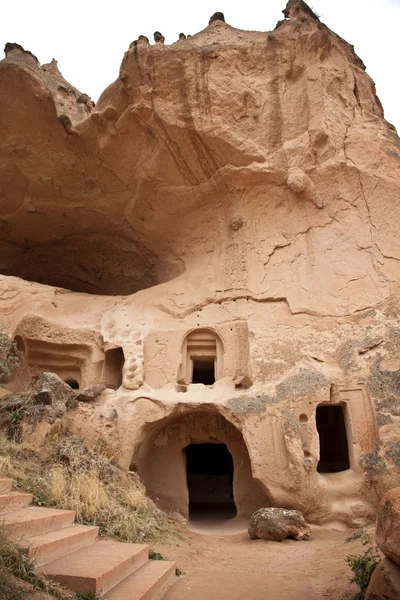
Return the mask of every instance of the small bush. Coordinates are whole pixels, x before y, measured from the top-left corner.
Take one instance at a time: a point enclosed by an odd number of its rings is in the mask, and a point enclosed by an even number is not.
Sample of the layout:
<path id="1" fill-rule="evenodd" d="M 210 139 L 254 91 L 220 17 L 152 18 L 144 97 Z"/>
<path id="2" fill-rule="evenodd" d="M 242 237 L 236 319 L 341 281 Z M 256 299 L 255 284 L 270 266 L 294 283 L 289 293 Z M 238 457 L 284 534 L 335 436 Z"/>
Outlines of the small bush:
<path id="1" fill-rule="evenodd" d="M 380 555 L 377 546 L 373 545 L 371 538 L 364 530 L 362 530 L 351 537 L 346 539 L 346 543 L 356 540 L 360 540 L 365 549 L 363 553 L 356 555 L 348 555 L 345 559 L 353 572 L 353 576 L 349 581 L 358 585 L 361 591 L 362 597 L 367 589 L 374 571 L 380 561 Z"/>
<path id="2" fill-rule="evenodd" d="M 4 327 L 0 323 L 0 382 L 4 384 L 8 382 L 13 372 L 18 366 L 20 363 L 22 356 L 15 341 L 8 335 Z"/>
<path id="3" fill-rule="evenodd" d="M 152 550 L 150 550 L 149 553 L 149 559 L 152 560 L 162 561 L 166 560 L 162 555 L 161 553 L 156 552 Z"/>

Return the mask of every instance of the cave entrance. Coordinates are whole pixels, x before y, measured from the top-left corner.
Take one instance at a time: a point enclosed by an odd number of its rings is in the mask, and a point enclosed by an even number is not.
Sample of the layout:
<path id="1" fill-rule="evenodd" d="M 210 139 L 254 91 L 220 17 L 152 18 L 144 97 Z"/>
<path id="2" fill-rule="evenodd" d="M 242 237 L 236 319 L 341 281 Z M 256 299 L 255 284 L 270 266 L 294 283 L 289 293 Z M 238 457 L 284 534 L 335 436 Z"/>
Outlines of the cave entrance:
<path id="1" fill-rule="evenodd" d="M 211 443 L 192 443 L 185 448 L 186 462 L 186 472 L 189 497 L 189 518 L 213 517 L 230 519 L 236 516 L 237 512 L 233 492 L 233 483 L 234 465 L 232 456 L 225 444 Z"/>
<path id="2" fill-rule="evenodd" d="M 270 505 L 270 500 L 253 477 L 249 453 L 241 431 L 212 407 L 198 411 L 186 410 L 185 414 L 173 414 L 152 424 L 135 449 L 130 468 L 138 472 L 150 496 L 160 507 L 169 512 L 177 511 L 186 516 L 190 516 L 193 524 L 193 514 L 199 511 L 203 514 L 202 521 L 211 520 L 216 523 L 220 520 L 224 522 L 236 515 L 240 517 L 249 517 L 259 508 Z"/>
<path id="3" fill-rule="evenodd" d="M 318 464 L 317 471 L 321 473 L 333 473 L 348 470 L 350 467 L 347 436 L 344 411 L 342 405 L 319 405 L 316 411 L 316 422 L 320 443 L 320 460 Z"/>

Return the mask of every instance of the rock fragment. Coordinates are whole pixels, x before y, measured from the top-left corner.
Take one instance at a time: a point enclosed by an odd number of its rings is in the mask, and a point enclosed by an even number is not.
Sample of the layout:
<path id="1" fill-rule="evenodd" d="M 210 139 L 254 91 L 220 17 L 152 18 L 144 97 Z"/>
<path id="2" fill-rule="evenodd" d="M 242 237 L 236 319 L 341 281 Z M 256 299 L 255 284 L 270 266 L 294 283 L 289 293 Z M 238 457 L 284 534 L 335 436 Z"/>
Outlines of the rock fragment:
<path id="1" fill-rule="evenodd" d="M 307 540 L 310 536 L 310 529 L 305 520 L 301 512 L 296 510 L 290 510 L 282 508 L 269 507 L 260 509 L 253 514 L 249 522 L 248 531 L 251 539 L 262 539 L 276 541 L 281 541 L 288 537 L 292 537 L 297 540 Z"/>
<path id="2" fill-rule="evenodd" d="M 97 386 L 90 387 L 83 390 L 77 395 L 78 402 L 83 402 L 87 403 L 94 402 L 102 393 L 107 387 L 100 385 L 95 385 Z"/>
<path id="3" fill-rule="evenodd" d="M 225 18 L 223 13 L 221 12 L 216 12 L 210 17 L 209 21 L 209 25 L 214 22 L 216 21 L 220 21 L 225 22 Z"/>

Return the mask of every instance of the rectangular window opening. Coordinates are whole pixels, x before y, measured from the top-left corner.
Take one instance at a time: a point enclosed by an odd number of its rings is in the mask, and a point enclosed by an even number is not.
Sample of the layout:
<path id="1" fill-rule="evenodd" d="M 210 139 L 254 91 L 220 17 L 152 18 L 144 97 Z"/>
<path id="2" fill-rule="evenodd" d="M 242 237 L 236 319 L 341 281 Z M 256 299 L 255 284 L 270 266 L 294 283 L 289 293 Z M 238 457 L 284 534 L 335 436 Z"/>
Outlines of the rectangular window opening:
<path id="1" fill-rule="evenodd" d="M 316 471 L 322 473 L 331 473 L 344 471 L 350 469 L 347 434 L 346 430 L 343 407 L 340 405 L 319 405 L 316 411 L 316 422 L 320 443 L 320 460 Z"/>
<path id="2" fill-rule="evenodd" d="M 193 366 L 192 383 L 197 384 L 201 383 L 205 385 L 211 385 L 215 383 L 215 357 L 207 357 L 203 358 L 192 358 Z"/>

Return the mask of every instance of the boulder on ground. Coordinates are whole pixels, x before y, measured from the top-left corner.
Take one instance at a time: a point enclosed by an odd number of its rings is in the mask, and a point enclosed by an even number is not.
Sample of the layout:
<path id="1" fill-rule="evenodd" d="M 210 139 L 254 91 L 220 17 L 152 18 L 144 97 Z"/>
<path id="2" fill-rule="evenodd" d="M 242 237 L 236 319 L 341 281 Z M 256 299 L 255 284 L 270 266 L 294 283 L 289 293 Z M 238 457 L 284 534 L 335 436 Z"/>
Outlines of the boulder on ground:
<path id="1" fill-rule="evenodd" d="M 376 529 L 376 538 L 378 546 L 384 554 L 400 566 L 400 486 L 387 492 L 381 501 L 378 510 Z"/>
<path id="2" fill-rule="evenodd" d="M 101 385 L 98 385 L 91 387 L 83 390 L 79 392 L 77 396 L 77 400 L 80 402 L 87 402 L 87 403 L 95 401 L 102 393 L 106 388 L 106 387 Z"/>
<path id="3" fill-rule="evenodd" d="M 51 405 L 57 403 L 63 403 L 66 407 L 71 408 L 77 405 L 76 395 L 72 388 L 55 374 L 49 372 L 45 372 L 36 379 L 30 392 L 31 401 L 35 404 L 44 405 Z"/>
<path id="4" fill-rule="evenodd" d="M 384 558 L 376 568 L 373 574 L 365 596 L 365 600 L 400 600 L 400 569 L 394 562 L 387 558 Z"/>
<path id="5" fill-rule="evenodd" d="M 282 508 L 269 507 L 257 510 L 252 516 L 249 522 L 248 530 L 249 534 L 252 539 L 263 539 L 277 541 L 281 541 L 288 537 L 292 537 L 298 540 L 305 540 L 309 538 L 311 532 L 301 512 L 296 510 L 290 510 Z"/>

